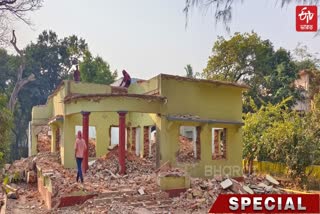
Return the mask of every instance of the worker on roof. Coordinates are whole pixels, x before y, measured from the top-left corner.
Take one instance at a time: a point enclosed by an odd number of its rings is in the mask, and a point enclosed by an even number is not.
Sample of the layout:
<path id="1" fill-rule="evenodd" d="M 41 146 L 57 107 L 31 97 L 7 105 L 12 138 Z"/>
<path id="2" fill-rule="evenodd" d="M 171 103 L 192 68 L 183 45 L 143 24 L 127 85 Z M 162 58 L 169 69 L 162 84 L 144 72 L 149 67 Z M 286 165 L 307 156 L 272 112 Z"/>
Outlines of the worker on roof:
<path id="1" fill-rule="evenodd" d="M 78 182 L 80 177 L 81 184 L 82 183 L 83 183 L 82 167 L 82 163 L 85 153 L 85 152 L 87 148 L 85 141 L 82 137 L 82 132 L 80 131 L 78 131 L 77 136 L 77 140 L 76 138 L 74 149 L 75 147 L 75 156 L 77 164 L 77 169 L 78 169 L 76 181 Z"/>
<path id="2" fill-rule="evenodd" d="M 123 76 L 123 79 L 120 85 L 120 87 L 123 87 L 128 88 L 130 86 L 131 82 L 131 78 L 129 74 L 124 70 L 122 72 Z"/>
<path id="3" fill-rule="evenodd" d="M 76 71 L 75 69 L 73 76 L 75 82 L 80 82 L 80 72 L 78 68 L 78 64 L 76 67 Z"/>

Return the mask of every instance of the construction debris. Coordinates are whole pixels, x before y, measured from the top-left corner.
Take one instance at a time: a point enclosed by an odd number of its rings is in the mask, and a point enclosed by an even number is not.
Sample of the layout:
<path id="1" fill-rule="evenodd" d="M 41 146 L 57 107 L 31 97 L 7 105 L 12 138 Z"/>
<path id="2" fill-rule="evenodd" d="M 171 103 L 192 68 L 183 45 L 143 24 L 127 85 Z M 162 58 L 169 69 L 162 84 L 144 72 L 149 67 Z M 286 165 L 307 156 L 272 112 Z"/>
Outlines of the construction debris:
<path id="1" fill-rule="evenodd" d="M 186 211 L 199 210 L 207 210 L 211 207 L 213 202 L 215 201 L 219 194 L 228 194 L 233 193 L 240 194 L 244 194 L 251 193 L 249 194 L 283 193 L 287 193 L 283 191 L 274 187 L 265 189 L 257 185 L 257 181 L 261 181 L 268 182 L 267 178 L 260 177 L 250 176 L 252 177 L 245 178 L 244 182 L 239 182 L 233 179 L 224 177 L 224 181 L 220 182 L 214 178 L 210 179 L 192 178 L 191 181 L 191 188 L 189 189 L 178 198 L 174 199 L 174 203 L 171 207 L 176 210 L 177 209 Z M 220 177 L 216 177 L 220 179 Z"/>
<path id="2" fill-rule="evenodd" d="M 232 186 L 233 184 L 231 180 L 229 179 L 227 179 L 222 182 L 220 184 L 223 189 L 226 189 Z"/>
<path id="3" fill-rule="evenodd" d="M 284 193 L 284 191 L 276 187 L 280 183 L 269 175 L 265 177 L 250 176 L 244 178 L 244 182 L 239 182 L 231 178 L 221 175 L 217 175 L 210 179 L 196 178 L 191 178 L 191 183 L 190 188 L 176 198 L 169 198 L 169 194 L 161 190 L 157 183 L 157 178 L 161 176 L 168 177 L 174 177 L 187 176 L 186 172 L 179 168 L 173 168 L 169 162 L 164 163 L 159 169 L 155 169 L 155 163 L 149 159 L 141 158 L 130 152 L 126 152 L 126 164 L 127 174 L 123 176 L 119 175 L 118 152 L 117 146 L 112 149 L 106 155 L 91 162 L 89 169 L 84 176 L 85 185 L 76 182 L 76 169 L 65 169 L 60 163 L 59 153 L 40 153 L 35 157 L 30 157 L 16 161 L 11 165 L 5 165 L 4 170 L 10 179 L 9 183 L 17 180 L 32 183 L 36 182 L 36 168 L 41 168 L 43 176 L 50 177 L 52 189 L 52 198 L 53 202 L 57 203 L 61 197 L 78 192 L 91 193 L 97 193 L 98 197 L 88 200 L 82 208 L 77 209 L 86 212 L 93 211 L 102 212 L 111 210 L 115 213 L 149 213 L 155 210 L 159 212 L 167 211 L 174 212 L 178 210 L 183 212 L 195 210 L 200 211 L 207 211 L 220 193 L 227 194 L 231 193 L 248 194 Z M 29 192 L 22 189 L 18 189 L 13 185 L 6 186 L 8 198 L 18 198 L 21 193 L 25 198 L 34 197 L 34 193 L 27 195 Z M 183 157 L 194 159 L 193 154 L 187 152 L 189 155 Z M 191 145 L 184 151 L 191 150 Z"/>
<path id="4" fill-rule="evenodd" d="M 140 195 L 144 195 L 145 194 L 144 189 L 144 187 L 140 187 L 138 190 L 138 191 Z"/>
<path id="5" fill-rule="evenodd" d="M 92 138 L 90 139 L 89 140 L 88 149 L 89 157 L 96 157 L 96 140 Z"/>
<path id="6" fill-rule="evenodd" d="M 10 199 L 18 199 L 18 195 L 17 192 L 13 192 L 11 191 L 7 193 L 7 197 Z"/>
<path id="7" fill-rule="evenodd" d="M 152 214 L 154 213 L 149 210 L 145 208 L 136 208 L 131 212 L 134 214 Z"/>
<path id="8" fill-rule="evenodd" d="M 250 187 L 245 185 L 244 187 L 243 185 L 243 188 L 247 193 L 254 194 L 254 192 Z"/>
<path id="9" fill-rule="evenodd" d="M 270 175 L 266 175 L 266 179 L 273 184 L 278 185 L 279 185 L 279 182 L 276 180 L 271 176 Z"/>
<path id="10" fill-rule="evenodd" d="M 50 152 L 51 150 L 51 138 L 48 134 L 48 129 L 49 131 L 48 127 L 44 127 L 40 133 L 38 134 L 37 151 L 40 152 Z"/>
<path id="11" fill-rule="evenodd" d="M 183 136 L 179 136 L 179 149 L 176 157 L 178 162 L 193 162 L 195 161 L 194 150 L 193 142 L 188 139 L 187 137 Z"/>
<path id="12" fill-rule="evenodd" d="M 35 172 L 33 171 L 28 171 L 27 174 L 27 183 L 35 183 L 37 180 L 37 176 Z"/>

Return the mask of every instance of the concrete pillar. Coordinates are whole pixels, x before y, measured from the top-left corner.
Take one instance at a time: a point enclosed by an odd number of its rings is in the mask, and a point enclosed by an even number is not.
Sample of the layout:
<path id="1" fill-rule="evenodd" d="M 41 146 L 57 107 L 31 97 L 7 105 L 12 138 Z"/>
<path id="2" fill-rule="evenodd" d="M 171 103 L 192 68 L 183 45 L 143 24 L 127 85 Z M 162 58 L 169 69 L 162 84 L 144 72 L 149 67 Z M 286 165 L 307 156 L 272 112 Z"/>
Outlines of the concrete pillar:
<path id="1" fill-rule="evenodd" d="M 126 128 L 125 117 L 127 112 L 125 111 L 120 111 L 118 112 L 119 116 L 119 145 L 118 149 L 119 159 L 120 171 L 120 175 L 124 175 L 126 171 L 125 160 L 125 150 Z"/>
<path id="2" fill-rule="evenodd" d="M 83 125 L 82 124 L 83 128 L 82 134 L 83 138 L 84 139 L 87 146 L 87 150 L 85 151 L 85 155 L 83 160 L 82 167 L 85 174 L 88 169 L 88 153 L 89 131 L 89 118 L 90 112 L 88 112 L 82 111 L 81 113 L 83 117 L 82 119 Z"/>

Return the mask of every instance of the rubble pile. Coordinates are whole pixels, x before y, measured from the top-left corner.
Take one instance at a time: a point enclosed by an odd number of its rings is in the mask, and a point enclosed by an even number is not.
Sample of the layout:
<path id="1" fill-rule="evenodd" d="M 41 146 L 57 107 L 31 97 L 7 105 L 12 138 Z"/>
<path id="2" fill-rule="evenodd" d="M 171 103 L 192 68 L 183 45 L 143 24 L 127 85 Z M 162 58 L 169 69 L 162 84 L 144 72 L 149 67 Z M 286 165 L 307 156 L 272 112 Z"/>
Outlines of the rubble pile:
<path id="1" fill-rule="evenodd" d="M 170 165 L 169 167 L 165 167 L 159 170 L 158 176 L 167 177 L 175 177 L 186 176 L 186 172 L 183 170 L 179 168 L 172 168 Z"/>
<path id="2" fill-rule="evenodd" d="M 0 210 L 5 203 L 5 193 L 0 190 Z"/>
<path id="3" fill-rule="evenodd" d="M 268 175 L 264 177 L 249 176 L 251 177 L 245 177 L 244 182 L 239 182 L 233 179 L 225 177 L 219 176 L 214 177 L 216 178 L 211 179 L 191 178 L 191 187 L 186 192 L 181 194 L 180 197 L 174 199 L 174 202 L 172 206 L 175 209 L 194 210 L 209 209 L 220 193 L 221 194 L 271 194 L 278 193 L 285 194 L 285 192 L 278 188 L 279 183 L 275 179 Z"/>
<path id="4" fill-rule="evenodd" d="M 88 149 L 89 157 L 96 157 L 96 140 L 94 139 L 89 139 Z"/>
<path id="5" fill-rule="evenodd" d="M 179 136 L 179 149 L 177 153 L 177 161 L 180 162 L 193 162 L 195 161 L 194 154 L 194 147 L 192 141 L 191 141 L 187 138 L 183 136 Z"/>
<path id="6" fill-rule="evenodd" d="M 120 173 L 119 172 L 119 166 L 118 151 L 118 147 L 115 147 L 107 154 L 102 157 L 98 159 L 91 165 L 88 173 L 94 175 L 98 173 L 103 173 L 101 169 L 106 169 L 114 174 Z M 137 157 L 136 155 L 130 152 L 126 152 L 126 171 L 128 174 L 140 172 L 138 173 L 142 174 L 140 173 L 148 174 L 152 173 L 155 168 L 154 163 L 147 159 Z M 107 172 L 105 174 L 110 174 L 111 173 Z"/>
<path id="7" fill-rule="evenodd" d="M 51 150 L 51 140 L 50 135 L 49 137 L 47 133 L 43 133 L 41 131 L 38 135 L 37 147 L 37 151 L 40 152 L 50 152 Z"/>
<path id="8" fill-rule="evenodd" d="M 12 183 L 17 182 L 24 181 L 29 183 L 33 183 L 37 181 L 35 180 L 28 180 L 28 178 L 31 179 L 31 176 L 36 178 L 36 165 L 45 165 L 48 163 L 55 163 L 59 164 L 60 162 L 60 158 L 58 153 L 44 152 L 40 153 L 38 153 L 37 156 L 31 156 L 27 158 L 22 158 L 19 160 L 14 161 L 12 164 L 5 164 L 3 174 L 7 176 L 9 180 L 8 181 L 9 183 L 14 182 Z"/>
<path id="9" fill-rule="evenodd" d="M 38 155 L 20 159 L 15 161 L 11 164 L 5 164 L 3 171 L 3 177 L 4 175 L 2 186 L 3 189 L 7 195 L 8 198 L 13 199 L 18 199 L 19 195 L 23 193 L 23 190 L 18 189 L 15 183 L 24 182 L 31 184 L 35 184 L 37 181 L 37 165 L 44 166 L 50 163 L 50 165 L 54 164 L 59 165 L 60 159 L 58 155 L 53 153 L 47 152 L 42 153 L 38 153 Z"/>

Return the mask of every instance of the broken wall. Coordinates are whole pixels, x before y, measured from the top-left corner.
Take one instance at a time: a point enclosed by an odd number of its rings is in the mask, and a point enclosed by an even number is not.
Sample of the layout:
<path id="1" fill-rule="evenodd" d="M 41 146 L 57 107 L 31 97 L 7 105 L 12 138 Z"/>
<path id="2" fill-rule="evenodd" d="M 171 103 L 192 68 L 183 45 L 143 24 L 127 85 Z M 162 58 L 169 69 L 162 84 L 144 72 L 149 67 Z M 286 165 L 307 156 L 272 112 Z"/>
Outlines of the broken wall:
<path id="1" fill-rule="evenodd" d="M 222 85 L 215 85 L 211 83 L 195 81 L 184 81 L 170 77 L 166 77 L 166 75 L 161 75 L 161 85 L 160 90 L 161 96 L 164 96 L 168 98 L 168 102 L 164 105 L 162 105 L 162 113 L 169 115 L 182 115 L 186 114 L 198 116 L 203 119 L 229 120 L 232 121 L 242 121 L 242 88 Z"/>
<path id="2" fill-rule="evenodd" d="M 131 130 L 133 129 L 134 128 L 140 128 L 140 137 L 139 148 L 140 148 L 139 153 L 141 156 L 145 156 L 143 155 L 147 153 L 150 151 L 145 152 L 144 147 L 145 142 L 144 135 L 145 135 L 144 131 L 144 127 L 155 126 L 157 122 L 158 118 L 155 114 L 140 113 L 130 112 L 127 117 L 127 125 L 130 125 Z M 129 140 L 130 145 L 132 145 L 132 131 L 131 131 Z M 150 140 L 149 138 L 149 142 L 150 144 Z"/>
<path id="3" fill-rule="evenodd" d="M 157 76 L 149 80 L 143 81 L 139 81 L 131 85 L 130 86 L 128 89 L 128 93 L 137 94 L 143 94 L 154 95 L 159 93 L 160 80 L 159 76 Z"/>
<path id="4" fill-rule="evenodd" d="M 193 122 L 186 122 L 168 121 L 162 116 L 160 128 L 161 126 L 160 141 L 161 141 L 160 148 L 161 162 L 162 164 L 168 161 L 174 166 L 185 169 L 192 177 L 212 177 L 216 174 L 227 174 L 233 177 L 237 177 L 242 176 L 242 150 L 241 131 L 240 126 L 221 124 L 208 124 Z M 200 159 L 195 160 L 193 163 L 185 163 L 177 162 L 176 156 L 179 149 L 179 143 L 178 139 L 180 130 L 180 126 L 186 126 L 184 125 L 191 126 L 201 127 L 200 136 Z M 212 160 L 212 128 L 227 128 L 226 155 L 226 159 Z"/>
<path id="5" fill-rule="evenodd" d="M 112 126 L 118 126 L 119 120 L 119 115 L 115 112 L 92 112 L 89 117 L 89 126 L 94 126 L 96 129 L 96 156 L 99 157 L 104 155 L 108 152 L 108 148 L 110 144 L 110 140 L 109 127 Z M 75 126 L 82 126 L 82 116 L 79 112 L 78 114 L 74 114 L 69 116 L 65 116 L 63 127 L 64 137 L 62 144 L 61 155 L 61 160 L 63 165 L 68 168 L 76 168 L 76 163 L 74 159 L 74 143 L 76 138 L 75 134 Z"/>

